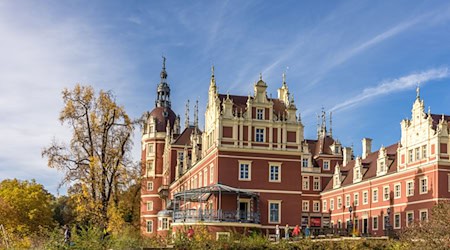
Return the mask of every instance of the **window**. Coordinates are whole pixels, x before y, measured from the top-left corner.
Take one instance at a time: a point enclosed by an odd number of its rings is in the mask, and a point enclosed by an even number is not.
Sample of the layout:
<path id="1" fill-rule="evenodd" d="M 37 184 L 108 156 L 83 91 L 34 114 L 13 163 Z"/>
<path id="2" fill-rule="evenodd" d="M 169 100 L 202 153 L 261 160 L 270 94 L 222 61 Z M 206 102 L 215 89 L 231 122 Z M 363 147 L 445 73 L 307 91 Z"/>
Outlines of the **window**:
<path id="1" fill-rule="evenodd" d="M 409 226 L 412 222 L 413 224 L 414 218 L 414 212 L 412 211 L 408 211 L 410 212 L 406 212 L 406 225 Z"/>
<path id="2" fill-rule="evenodd" d="M 401 197 L 401 184 L 399 183 L 400 184 L 395 184 L 394 187 L 394 198 L 397 199 Z"/>
<path id="3" fill-rule="evenodd" d="M 422 158 L 426 158 L 427 156 L 427 145 L 423 145 L 425 146 L 422 146 Z"/>
<path id="4" fill-rule="evenodd" d="M 331 168 L 329 166 L 330 162 L 328 161 L 324 161 L 323 164 L 323 168 L 324 170 L 328 170 Z"/>
<path id="5" fill-rule="evenodd" d="M 383 189 L 383 201 L 385 201 L 389 200 L 390 196 L 390 191 L 389 186 L 384 186 Z"/>
<path id="6" fill-rule="evenodd" d="M 334 199 L 330 199 L 330 210 L 334 210 Z"/>
<path id="7" fill-rule="evenodd" d="M 413 162 L 413 150 L 412 149 L 408 151 L 409 155 L 408 153 L 409 158 L 408 156 L 408 161 L 409 163 Z"/>
<path id="8" fill-rule="evenodd" d="M 400 229 L 401 227 L 401 218 L 400 213 L 396 213 L 395 215 L 394 213 L 394 229 Z"/>
<path id="9" fill-rule="evenodd" d="M 318 191 L 320 191 L 320 177 L 316 176 L 314 176 L 313 181 L 313 190 Z"/>
<path id="10" fill-rule="evenodd" d="M 428 192 L 428 179 L 427 177 L 423 177 L 421 178 L 420 179 L 420 194 L 424 194 Z"/>
<path id="11" fill-rule="evenodd" d="M 339 197 L 337 199 L 337 208 L 340 209 L 342 208 L 342 199 L 343 198 Z"/>
<path id="12" fill-rule="evenodd" d="M 387 225 L 390 223 L 389 220 L 389 216 L 385 214 L 383 217 L 383 230 L 385 230 Z"/>
<path id="13" fill-rule="evenodd" d="M 210 176 L 209 179 L 210 177 L 209 181 L 211 185 L 212 184 L 214 179 L 214 167 L 212 164 L 210 167 Z"/>
<path id="14" fill-rule="evenodd" d="M 147 175 L 153 175 L 154 170 L 153 165 L 154 167 L 153 161 L 148 161 L 146 164 L 147 171 Z"/>
<path id="15" fill-rule="evenodd" d="M 416 158 L 416 161 L 420 160 L 420 149 L 418 146 L 415 150 L 416 157 L 415 155 Z"/>
<path id="16" fill-rule="evenodd" d="M 372 230 L 378 230 L 378 216 L 374 216 L 373 218 L 372 216 Z"/>
<path id="17" fill-rule="evenodd" d="M 250 164 L 248 163 L 240 163 L 239 168 L 239 180 L 251 180 L 250 173 Z"/>
<path id="18" fill-rule="evenodd" d="M 303 191 L 304 190 L 309 190 L 309 185 L 310 187 L 309 182 L 309 176 L 304 176 L 302 182 Z"/>
<path id="19" fill-rule="evenodd" d="M 168 218 L 164 217 L 163 218 L 159 218 L 158 223 L 159 221 L 159 230 L 168 230 L 170 225 L 169 225 L 170 223 Z"/>
<path id="20" fill-rule="evenodd" d="M 366 204 L 368 204 L 368 191 L 364 191 L 363 194 L 363 202 L 364 206 Z"/>
<path id="21" fill-rule="evenodd" d="M 426 210 L 421 210 L 419 211 L 420 215 L 420 219 L 421 221 L 425 221 L 428 220 L 428 211 Z"/>
<path id="22" fill-rule="evenodd" d="M 149 220 L 147 221 L 146 222 L 146 232 L 148 233 L 152 233 L 153 231 L 153 221 Z"/>
<path id="23" fill-rule="evenodd" d="M 206 168 L 202 171 L 204 172 L 203 177 L 204 178 L 203 182 L 205 186 L 207 186 L 207 182 L 208 184 L 207 179 L 207 168 Z"/>
<path id="24" fill-rule="evenodd" d="M 379 166 L 380 164 L 379 171 L 379 172 L 384 173 L 385 171 L 385 163 L 382 159 L 380 162 L 379 160 Z"/>
<path id="25" fill-rule="evenodd" d="M 149 201 L 146 203 L 147 207 L 146 205 L 147 211 L 153 211 L 153 201 Z"/>
<path id="26" fill-rule="evenodd" d="M 322 208 L 323 212 L 327 212 L 327 200 L 324 200 L 322 203 Z"/>
<path id="27" fill-rule="evenodd" d="M 320 212 L 320 201 L 313 201 L 313 212 Z"/>
<path id="28" fill-rule="evenodd" d="M 280 170 L 281 172 L 281 167 L 278 165 L 273 165 L 271 164 L 269 168 L 270 173 L 269 174 L 269 181 L 274 182 L 279 182 L 281 181 Z"/>
<path id="29" fill-rule="evenodd" d="M 178 157 L 181 167 L 183 165 L 184 157 L 184 152 L 182 151 L 178 151 Z"/>
<path id="30" fill-rule="evenodd" d="M 230 232 L 216 232 L 216 240 L 228 240 L 230 237 Z"/>
<path id="31" fill-rule="evenodd" d="M 304 212 L 308 212 L 309 210 L 309 201 L 302 201 L 302 211 Z"/>
<path id="32" fill-rule="evenodd" d="M 350 195 L 346 195 L 345 200 L 345 205 L 347 208 L 350 207 Z"/>
<path id="33" fill-rule="evenodd" d="M 154 151 L 153 144 L 149 144 L 151 143 L 147 144 L 147 155 L 151 155 Z"/>
<path id="34" fill-rule="evenodd" d="M 153 182 L 152 181 L 148 181 L 147 184 L 147 191 L 153 191 Z"/>
<path id="35" fill-rule="evenodd" d="M 354 193 L 354 199 L 353 203 L 355 207 L 359 206 L 359 193 Z"/>
<path id="36" fill-rule="evenodd" d="M 257 109 L 256 112 L 256 119 L 261 120 L 265 119 L 263 118 L 264 116 L 264 109 Z"/>
<path id="37" fill-rule="evenodd" d="M 258 142 L 264 142 L 264 129 L 260 128 L 256 128 L 255 131 L 255 141 Z"/>
<path id="38" fill-rule="evenodd" d="M 281 209 L 281 201 L 269 201 L 269 223 L 280 223 Z"/>
<path id="39" fill-rule="evenodd" d="M 199 174 L 198 183 L 199 187 L 203 187 L 203 174 L 200 170 Z"/>
<path id="40" fill-rule="evenodd" d="M 414 194 L 414 181 L 407 181 L 406 184 L 406 195 L 407 197 L 415 195 Z"/>
<path id="41" fill-rule="evenodd" d="M 303 158 L 302 161 L 302 167 L 307 168 L 308 166 L 308 159 L 307 158 Z"/>
<path id="42" fill-rule="evenodd" d="M 372 202 L 378 202 L 378 189 L 373 189 L 372 192 Z"/>

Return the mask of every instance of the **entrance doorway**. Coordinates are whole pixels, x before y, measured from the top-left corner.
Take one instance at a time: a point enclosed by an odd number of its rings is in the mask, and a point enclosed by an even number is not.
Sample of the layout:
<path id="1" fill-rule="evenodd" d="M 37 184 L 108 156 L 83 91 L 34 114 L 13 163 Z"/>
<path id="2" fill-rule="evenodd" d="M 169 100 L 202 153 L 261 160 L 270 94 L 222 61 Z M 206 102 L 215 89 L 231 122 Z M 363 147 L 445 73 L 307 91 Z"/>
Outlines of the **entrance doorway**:
<path id="1" fill-rule="evenodd" d="M 362 233 L 363 235 L 367 235 L 368 233 L 368 218 L 363 218 Z"/>
<path id="2" fill-rule="evenodd" d="M 247 202 L 239 202 L 239 219 L 243 221 L 244 221 L 248 220 L 249 204 L 249 202 L 245 201 Z"/>

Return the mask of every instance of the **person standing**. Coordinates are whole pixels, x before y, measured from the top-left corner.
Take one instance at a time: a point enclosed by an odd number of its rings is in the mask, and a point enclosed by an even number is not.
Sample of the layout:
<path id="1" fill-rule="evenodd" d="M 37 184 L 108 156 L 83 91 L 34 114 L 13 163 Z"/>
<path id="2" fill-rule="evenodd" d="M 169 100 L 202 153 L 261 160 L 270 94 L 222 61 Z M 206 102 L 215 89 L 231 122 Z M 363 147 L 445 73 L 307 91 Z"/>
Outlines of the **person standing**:
<path id="1" fill-rule="evenodd" d="M 187 236 L 190 240 L 191 239 L 194 237 L 194 230 L 191 225 L 190 227 L 189 225 L 189 228 L 187 232 Z"/>
<path id="2" fill-rule="evenodd" d="M 310 237 L 310 231 L 309 224 L 308 224 L 305 229 L 305 237 L 308 238 Z"/>
<path id="3" fill-rule="evenodd" d="M 288 240 L 289 238 L 289 226 L 290 225 L 286 224 L 285 229 L 285 239 Z"/>
<path id="4" fill-rule="evenodd" d="M 279 241 L 280 239 L 280 230 L 279 225 L 276 225 L 275 231 L 276 237 L 276 241 Z"/>
<path id="5" fill-rule="evenodd" d="M 64 228 L 64 243 L 68 245 L 70 245 L 70 241 L 71 235 L 70 227 L 67 225 L 65 225 Z"/>

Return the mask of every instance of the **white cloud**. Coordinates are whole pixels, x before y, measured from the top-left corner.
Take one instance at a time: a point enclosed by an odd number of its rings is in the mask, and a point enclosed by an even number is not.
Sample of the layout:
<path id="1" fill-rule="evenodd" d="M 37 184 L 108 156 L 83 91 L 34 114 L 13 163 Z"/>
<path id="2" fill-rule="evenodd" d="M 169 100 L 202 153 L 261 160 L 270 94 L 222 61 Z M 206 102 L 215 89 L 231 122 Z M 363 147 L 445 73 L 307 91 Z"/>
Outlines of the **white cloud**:
<path id="1" fill-rule="evenodd" d="M 450 76 L 449 68 L 445 67 L 441 68 L 432 69 L 418 73 L 415 73 L 395 79 L 381 82 L 378 86 L 374 87 L 366 88 L 359 94 L 334 106 L 334 107 L 329 110 L 334 112 L 339 111 L 360 105 L 369 100 L 375 97 L 386 95 L 397 92 L 416 87 L 419 82 L 422 85 L 434 80 L 446 78 Z"/>

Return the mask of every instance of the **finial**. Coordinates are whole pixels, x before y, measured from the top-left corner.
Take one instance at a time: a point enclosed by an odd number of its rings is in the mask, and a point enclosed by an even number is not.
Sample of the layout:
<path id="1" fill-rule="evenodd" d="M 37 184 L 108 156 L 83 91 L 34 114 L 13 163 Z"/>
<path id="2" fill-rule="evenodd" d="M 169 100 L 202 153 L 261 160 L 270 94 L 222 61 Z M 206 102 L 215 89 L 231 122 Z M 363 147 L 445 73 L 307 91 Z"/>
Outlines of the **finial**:
<path id="1" fill-rule="evenodd" d="M 330 111 L 329 123 L 330 125 L 329 132 L 330 130 L 329 134 L 331 138 L 332 136 L 332 111 Z"/>
<path id="2" fill-rule="evenodd" d="M 229 91 L 227 91 L 227 95 L 226 100 L 230 100 Z"/>
<path id="3" fill-rule="evenodd" d="M 283 71 L 282 78 L 282 82 L 283 86 L 286 86 L 286 75 Z"/>
<path id="4" fill-rule="evenodd" d="M 431 109 L 429 105 L 428 110 L 428 117 L 432 116 L 431 115 Z"/>
<path id="5" fill-rule="evenodd" d="M 420 97 L 420 84 L 418 81 L 416 89 L 416 98 L 419 99 Z"/>
<path id="6" fill-rule="evenodd" d="M 197 128 L 198 128 L 198 103 L 199 103 L 197 99 L 196 102 L 194 109 L 194 127 Z"/>
<path id="7" fill-rule="evenodd" d="M 262 73 L 260 73 L 259 76 L 259 80 L 262 80 Z"/>
<path id="8" fill-rule="evenodd" d="M 188 128 L 189 126 L 189 99 L 188 99 L 186 104 L 185 115 L 185 128 Z"/>
<path id="9" fill-rule="evenodd" d="M 165 67 L 166 63 L 166 58 L 163 54 L 162 59 L 163 57 L 163 69 L 167 68 Z"/>
<path id="10" fill-rule="evenodd" d="M 212 65 L 211 70 L 211 75 L 214 79 L 214 65 Z"/>

